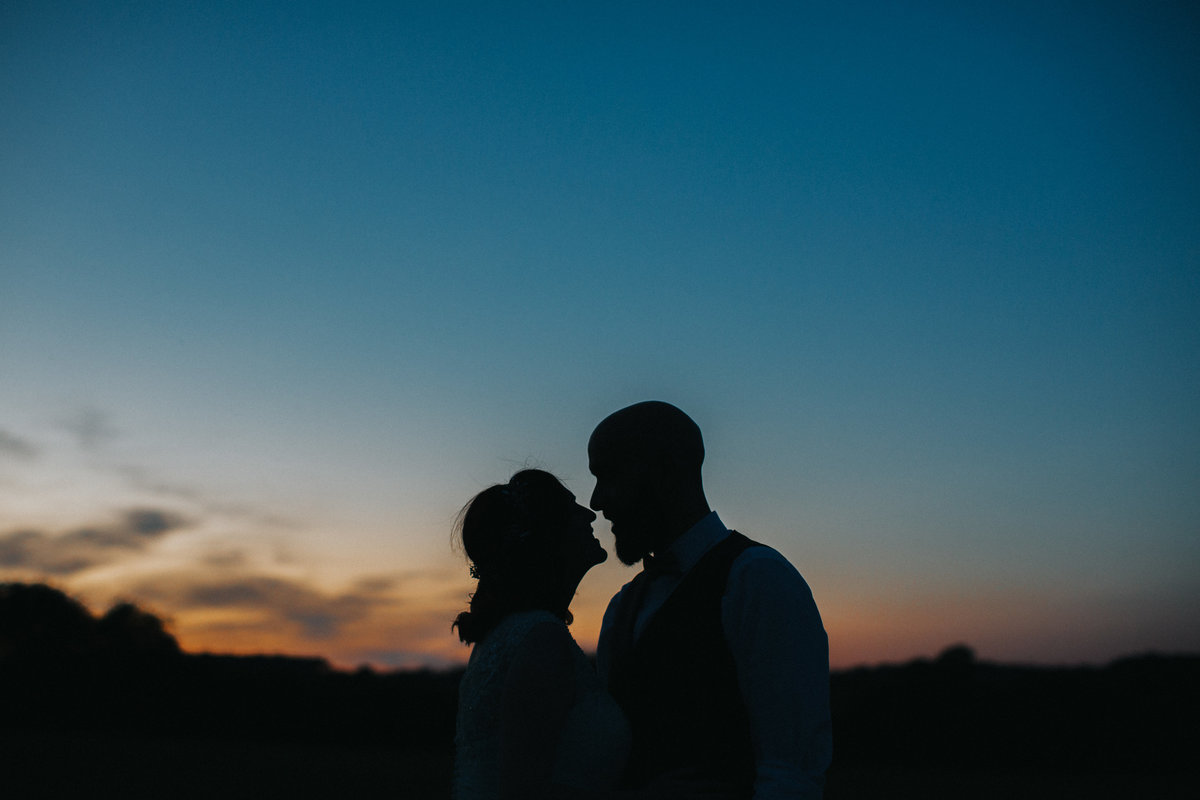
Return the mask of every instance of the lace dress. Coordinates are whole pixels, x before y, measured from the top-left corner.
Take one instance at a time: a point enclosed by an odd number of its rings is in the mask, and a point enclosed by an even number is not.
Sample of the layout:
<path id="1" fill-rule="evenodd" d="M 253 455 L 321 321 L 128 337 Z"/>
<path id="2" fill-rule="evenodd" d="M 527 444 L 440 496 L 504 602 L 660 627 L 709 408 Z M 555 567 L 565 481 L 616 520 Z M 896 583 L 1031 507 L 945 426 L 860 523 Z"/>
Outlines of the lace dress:
<path id="1" fill-rule="evenodd" d="M 454 800 L 493 800 L 499 796 L 499 713 L 502 689 L 508 670 L 526 635 L 537 625 L 549 621 L 563 626 L 562 620 L 545 611 L 530 611 L 511 615 L 503 620 L 480 642 L 476 644 L 461 682 L 455 742 Z M 556 783 L 593 789 L 615 787 L 623 771 L 629 748 L 629 729 L 622 712 L 602 686 L 592 666 L 580 648 L 572 642 L 575 679 L 575 702 L 568 716 L 555 752 L 552 778 Z"/>

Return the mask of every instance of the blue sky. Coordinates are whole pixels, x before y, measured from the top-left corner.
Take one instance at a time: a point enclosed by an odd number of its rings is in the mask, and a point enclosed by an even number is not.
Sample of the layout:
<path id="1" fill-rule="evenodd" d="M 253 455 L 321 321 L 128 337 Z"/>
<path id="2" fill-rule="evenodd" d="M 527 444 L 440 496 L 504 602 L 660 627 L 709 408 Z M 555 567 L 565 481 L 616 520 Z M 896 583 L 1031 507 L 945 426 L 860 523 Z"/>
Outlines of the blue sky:
<path id="1" fill-rule="evenodd" d="M 582 498 L 591 492 L 584 449 L 592 425 L 613 409 L 644 398 L 669 399 L 694 415 L 709 439 L 708 494 L 727 522 L 785 551 L 812 583 L 840 664 L 912 657 L 964 639 L 990 658 L 1096 662 L 1139 649 L 1195 649 L 1200 575 L 1200 269 L 1200 18 L 1187 3 L 1013 3 L 997 9 L 920 2 L 815 4 L 342 4 L 8 3 L 0 14 L 0 578 L 50 578 L 99 605 L 129 596 L 171 617 L 185 645 L 318 652 L 346 663 L 413 664 L 465 657 L 444 628 L 470 588 L 449 532 L 455 512 L 475 492 L 529 462 L 557 471 Z M 576 605 L 576 634 L 587 645 L 606 599 L 630 573 L 610 563 L 587 578 Z M 124 544 L 62 572 L 74 531 L 99 527 Z M 184 521 L 147 541 L 124 539 L 130 509 L 156 509 Z"/>

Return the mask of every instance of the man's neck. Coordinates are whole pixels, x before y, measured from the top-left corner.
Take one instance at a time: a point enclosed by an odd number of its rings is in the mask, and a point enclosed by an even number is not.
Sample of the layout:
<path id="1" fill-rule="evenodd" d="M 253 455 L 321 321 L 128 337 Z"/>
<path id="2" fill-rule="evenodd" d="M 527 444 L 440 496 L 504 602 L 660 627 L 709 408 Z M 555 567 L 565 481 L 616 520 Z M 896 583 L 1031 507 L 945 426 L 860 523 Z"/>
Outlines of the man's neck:
<path id="1" fill-rule="evenodd" d="M 652 551 L 656 554 L 661 554 L 667 551 L 675 542 L 709 514 L 712 510 L 705 504 L 701 506 L 696 506 L 683 513 L 674 516 L 662 529 L 668 534 L 656 542 Z"/>

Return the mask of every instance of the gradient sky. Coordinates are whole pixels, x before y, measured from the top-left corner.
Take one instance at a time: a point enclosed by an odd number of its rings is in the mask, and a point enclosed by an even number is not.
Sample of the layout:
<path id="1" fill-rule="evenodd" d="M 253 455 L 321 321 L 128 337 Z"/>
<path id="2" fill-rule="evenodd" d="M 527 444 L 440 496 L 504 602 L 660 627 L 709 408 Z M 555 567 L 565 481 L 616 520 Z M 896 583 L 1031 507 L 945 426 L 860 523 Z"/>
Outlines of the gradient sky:
<path id="1" fill-rule="evenodd" d="M 809 580 L 824 617 L 835 667 L 911 658 L 966 641 L 984 658 L 1046 663 L 1099 662 L 1134 652 L 1200 650 L 1200 17 L 1191 2 L 837 3 L 72 3 L 15 1 L 0 7 L 0 580 L 49 580 L 100 609 L 125 598 L 165 616 L 186 649 L 324 655 L 340 665 L 435 666 L 467 658 L 448 628 L 472 584 L 450 534 L 457 511 L 474 493 L 527 464 L 555 471 L 581 499 L 592 492 L 584 448 L 593 425 L 617 407 L 656 397 L 684 407 L 706 432 L 708 496 L 728 524 L 783 551 Z M 612 560 L 586 577 L 574 607 L 579 642 L 593 648 L 604 603 L 633 573 Z"/>

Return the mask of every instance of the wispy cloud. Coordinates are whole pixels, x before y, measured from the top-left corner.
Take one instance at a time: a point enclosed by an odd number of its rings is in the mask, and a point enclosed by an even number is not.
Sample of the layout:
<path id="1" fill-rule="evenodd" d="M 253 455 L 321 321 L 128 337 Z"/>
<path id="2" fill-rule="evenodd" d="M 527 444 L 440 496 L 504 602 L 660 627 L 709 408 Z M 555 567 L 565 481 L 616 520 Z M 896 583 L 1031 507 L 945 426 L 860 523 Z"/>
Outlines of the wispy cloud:
<path id="1" fill-rule="evenodd" d="M 368 662 L 380 667 L 408 667 L 432 663 L 459 664 L 467 653 L 450 631 L 450 623 L 462 604 L 461 592 L 451 597 L 450 591 L 429 593 L 429 582 L 441 585 L 441 577 L 403 573 L 359 578 L 346 591 L 328 592 L 302 579 L 251 573 L 232 575 L 197 569 L 152 575 L 125 587 L 124 597 L 167 616 L 184 649 L 194 651 L 262 653 L 319 654 L 346 668 Z"/>
<path id="2" fill-rule="evenodd" d="M 64 420 L 60 424 L 63 429 L 74 435 L 80 447 L 88 451 L 94 451 L 118 436 L 120 432 L 112 423 L 110 413 L 88 406 L 74 415 Z"/>
<path id="3" fill-rule="evenodd" d="M 399 576 L 375 576 L 373 577 L 365 577 L 358 579 L 354 585 L 354 590 L 369 595 L 383 594 L 393 590 L 403 581 Z"/>
<path id="4" fill-rule="evenodd" d="M 396 604 L 396 598 L 384 594 L 353 590 L 342 593 L 327 593 L 300 581 L 266 575 L 246 575 L 231 577 L 213 577 L 201 574 L 160 575 L 141 582 L 130 588 L 134 596 L 177 613 L 204 611 L 225 611 L 240 612 L 235 622 L 207 624 L 209 631 L 225 625 L 243 632 L 249 627 L 274 632 L 285 631 L 303 640 L 324 641 L 337 636 L 345 626 L 366 619 L 374 610 Z"/>
<path id="5" fill-rule="evenodd" d="M 6 430 L 0 428 L 0 457 L 5 457 L 22 460 L 30 460 L 38 456 L 39 450 L 33 443 Z"/>
<path id="6" fill-rule="evenodd" d="M 112 471 L 126 480 L 133 488 L 166 498 L 190 502 L 202 502 L 201 494 L 193 487 L 170 483 L 158 478 L 151 477 L 149 470 L 140 466 L 127 464 L 112 467 Z"/>
<path id="7" fill-rule="evenodd" d="M 205 566 L 220 570 L 234 569 L 242 567 L 248 563 L 248 555 L 244 550 L 234 548 L 211 551 L 201 558 L 201 563 Z"/>
<path id="8" fill-rule="evenodd" d="M 194 505 L 206 515 L 218 516 L 240 519 L 265 527 L 292 529 L 300 526 L 296 521 L 276 513 L 257 508 L 252 504 L 221 501 L 210 497 L 200 488 L 172 482 L 153 476 L 150 470 L 137 465 L 126 464 L 113 467 L 113 472 L 125 479 L 132 489 L 154 496 L 165 502 L 178 501 Z"/>
<path id="9" fill-rule="evenodd" d="M 79 527 L 57 535 L 42 530 L 22 529 L 0 533 L 0 568 L 21 569 L 57 576 L 71 575 L 99 565 L 111 563 L 129 555 L 143 551 L 160 538 L 188 524 L 185 518 L 173 512 L 161 509 L 139 508 L 125 511 L 119 519 L 109 523 Z"/>

